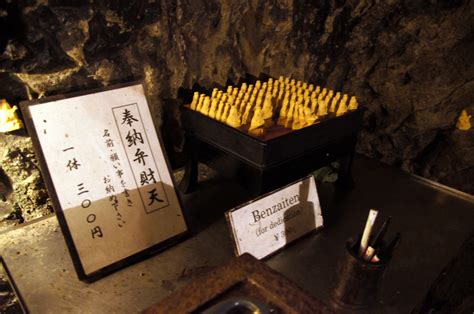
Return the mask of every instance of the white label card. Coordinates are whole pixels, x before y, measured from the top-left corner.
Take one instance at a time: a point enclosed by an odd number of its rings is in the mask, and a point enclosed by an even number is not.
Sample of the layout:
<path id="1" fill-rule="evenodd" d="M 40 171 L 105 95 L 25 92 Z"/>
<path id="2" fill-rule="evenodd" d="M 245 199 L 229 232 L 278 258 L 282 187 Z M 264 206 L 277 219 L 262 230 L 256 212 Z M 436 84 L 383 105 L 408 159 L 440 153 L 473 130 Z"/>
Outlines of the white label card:
<path id="1" fill-rule="evenodd" d="M 249 253 L 259 259 L 263 258 L 302 236 L 315 229 L 323 226 L 323 220 L 314 177 L 308 176 L 300 181 L 278 190 L 268 195 L 231 210 L 226 213 L 233 237 L 238 255 Z"/>
<path id="2" fill-rule="evenodd" d="M 87 275 L 142 251 L 181 233 L 185 232 L 187 228 L 170 173 L 156 132 L 151 117 L 142 84 L 138 84 L 120 88 L 28 106 L 28 108 L 54 189 L 82 267 L 86 276 Z"/>

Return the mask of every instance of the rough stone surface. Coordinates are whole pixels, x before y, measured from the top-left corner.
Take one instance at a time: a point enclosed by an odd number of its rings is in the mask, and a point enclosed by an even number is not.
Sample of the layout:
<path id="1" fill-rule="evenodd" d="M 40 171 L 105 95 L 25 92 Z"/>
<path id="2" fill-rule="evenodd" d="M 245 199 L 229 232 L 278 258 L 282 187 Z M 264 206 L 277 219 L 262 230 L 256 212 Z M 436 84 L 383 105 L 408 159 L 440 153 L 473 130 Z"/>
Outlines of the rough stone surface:
<path id="1" fill-rule="evenodd" d="M 18 302 L 18 300 L 11 288 L 9 282 L 7 275 L 1 264 L 0 265 L 0 312 L 5 314 L 14 313 L 22 313 L 22 310 Z"/>
<path id="2" fill-rule="evenodd" d="M 474 129 L 462 132 L 455 129 L 455 121 L 463 108 L 474 115 L 474 2 L 457 0 L 391 1 L 214 1 L 185 0 L 177 1 L 95 1 L 55 0 L 43 1 L 21 0 L 0 4 L 0 23 L 11 30 L 0 39 L 0 97 L 5 97 L 14 103 L 19 100 L 137 79 L 144 79 L 156 125 L 161 128 L 168 147 L 178 149 L 181 144 L 176 100 L 180 88 L 190 89 L 196 83 L 205 87 L 239 81 L 248 73 L 254 75 L 265 73 L 272 76 L 283 75 L 305 80 L 356 95 L 368 109 L 358 147 L 359 152 L 414 173 L 439 181 L 470 193 L 474 193 L 472 180 L 474 169 Z"/>
<path id="3" fill-rule="evenodd" d="M 0 150 L 0 231 L 5 227 L 19 223 L 30 221 L 48 214 L 52 212 L 53 208 L 42 179 L 30 138 L 26 136 L 10 135 L 4 135 L 0 134 L 1 143 L 6 144 Z"/>

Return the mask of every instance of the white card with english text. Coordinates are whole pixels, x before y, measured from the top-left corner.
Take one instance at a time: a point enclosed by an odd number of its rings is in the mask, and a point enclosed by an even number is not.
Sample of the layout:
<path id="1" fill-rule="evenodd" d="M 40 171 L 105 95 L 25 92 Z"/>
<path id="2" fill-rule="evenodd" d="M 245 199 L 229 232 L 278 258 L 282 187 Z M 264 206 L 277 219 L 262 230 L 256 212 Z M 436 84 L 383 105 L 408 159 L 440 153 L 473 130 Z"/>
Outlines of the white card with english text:
<path id="1" fill-rule="evenodd" d="M 259 259 L 263 258 L 282 248 L 287 244 L 314 230 L 323 226 L 323 219 L 314 177 L 310 176 L 303 179 L 227 212 L 226 217 L 230 227 L 236 250 L 239 256 L 245 253 L 249 253 Z"/>

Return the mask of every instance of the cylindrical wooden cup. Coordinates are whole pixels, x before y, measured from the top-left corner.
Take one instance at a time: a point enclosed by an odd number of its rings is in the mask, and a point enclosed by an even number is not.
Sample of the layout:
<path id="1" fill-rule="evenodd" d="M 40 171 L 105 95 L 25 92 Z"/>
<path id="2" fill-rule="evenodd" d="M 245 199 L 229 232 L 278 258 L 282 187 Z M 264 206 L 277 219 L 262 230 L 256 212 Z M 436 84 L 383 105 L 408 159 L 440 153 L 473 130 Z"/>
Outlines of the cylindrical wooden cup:
<path id="1" fill-rule="evenodd" d="M 346 253 L 339 266 L 339 270 L 337 276 L 335 288 L 332 292 L 332 299 L 337 307 L 352 309 L 360 309 L 369 307 L 375 303 L 377 299 L 378 287 L 382 276 L 387 265 L 387 261 L 382 261 L 375 263 L 364 260 L 358 256 L 359 243 L 351 238 L 346 242 Z"/>

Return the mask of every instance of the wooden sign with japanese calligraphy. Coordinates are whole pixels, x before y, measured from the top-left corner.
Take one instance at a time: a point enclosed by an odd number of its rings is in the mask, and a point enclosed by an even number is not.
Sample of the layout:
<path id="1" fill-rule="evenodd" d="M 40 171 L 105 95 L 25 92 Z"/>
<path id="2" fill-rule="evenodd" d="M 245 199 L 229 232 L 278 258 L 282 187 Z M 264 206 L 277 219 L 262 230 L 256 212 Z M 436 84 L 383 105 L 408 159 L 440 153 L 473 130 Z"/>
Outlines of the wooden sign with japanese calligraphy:
<path id="1" fill-rule="evenodd" d="M 153 124 L 142 84 L 133 83 L 104 89 L 94 92 L 78 95 L 57 97 L 39 101 L 22 103 L 22 110 L 42 166 L 42 171 L 80 280 L 93 280 L 149 253 L 168 245 L 188 230 L 162 146 Z"/>

